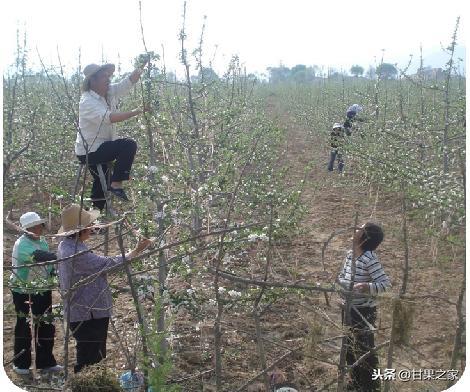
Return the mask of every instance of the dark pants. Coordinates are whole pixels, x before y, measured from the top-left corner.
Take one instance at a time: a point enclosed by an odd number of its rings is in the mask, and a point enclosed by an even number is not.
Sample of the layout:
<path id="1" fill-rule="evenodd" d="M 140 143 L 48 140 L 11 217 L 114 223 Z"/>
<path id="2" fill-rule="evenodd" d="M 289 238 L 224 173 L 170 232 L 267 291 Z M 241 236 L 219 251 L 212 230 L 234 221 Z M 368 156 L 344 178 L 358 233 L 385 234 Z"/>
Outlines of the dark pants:
<path id="1" fill-rule="evenodd" d="M 85 366 L 94 364 L 99 362 L 106 357 L 106 346 L 107 334 L 109 322 L 109 318 L 100 318 L 98 319 L 94 319 L 70 323 L 70 329 L 76 341 L 76 364 L 73 369 L 75 373 L 79 372 Z"/>
<path id="2" fill-rule="evenodd" d="M 34 318 L 34 329 L 36 356 L 36 369 L 42 369 L 57 365 L 53 352 L 55 329 L 54 324 L 45 322 L 44 318 L 51 322 L 50 316 L 52 304 L 52 298 L 51 291 L 47 291 L 42 294 L 37 294 L 31 295 L 31 308 Z M 20 369 L 28 369 L 31 365 L 31 331 L 30 324 L 27 319 L 30 313 L 30 304 L 25 302 L 30 300 L 30 295 L 12 292 L 13 300 L 17 317 L 15 329 L 14 350 L 15 359 L 13 364 Z M 18 354 L 23 351 L 19 356 Z"/>
<path id="3" fill-rule="evenodd" d="M 374 338 L 374 334 L 362 318 L 363 317 L 373 326 L 376 320 L 377 312 L 375 307 L 361 307 L 355 309 L 351 308 L 351 325 L 350 329 L 351 333 L 348 342 L 346 354 L 346 361 L 349 366 L 353 365 L 362 355 L 368 352 L 371 348 L 375 347 Z M 376 353 L 372 353 L 358 365 L 351 370 L 351 382 L 350 389 L 360 392 L 373 392 L 380 391 L 380 380 L 372 380 L 373 370 L 378 368 L 378 358 Z M 344 321 L 344 309 L 343 311 L 343 323 Z M 359 311 L 362 315 L 362 317 L 358 314 Z"/>
<path id="4" fill-rule="evenodd" d="M 88 160 L 89 168 L 94 180 L 92 187 L 91 194 L 91 199 L 104 199 L 104 195 L 96 165 L 101 164 L 106 177 L 108 169 L 106 162 L 115 161 L 114 169 L 111 177 L 111 181 L 117 181 L 129 180 L 130 173 L 131 169 L 137 149 L 137 143 L 132 139 L 126 138 L 103 142 L 96 151 L 88 154 Z M 106 203 L 106 200 L 97 200 L 92 202 L 96 208 L 103 209 Z M 86 164 L 86 155 L 76 156 L 80 162 Z"/>
<path id="5" fill-rule="evenodd" d="M 338 161 L 338 171 L 342 173 L 344 166 L 344 161 L 342 155 L 338 150 L 339 149 L 332 149 L 330 153 L 330 160 L 328 166 L 328 170 L 333 172 L 334 168 L 334 163 L 337 158 Z"/>

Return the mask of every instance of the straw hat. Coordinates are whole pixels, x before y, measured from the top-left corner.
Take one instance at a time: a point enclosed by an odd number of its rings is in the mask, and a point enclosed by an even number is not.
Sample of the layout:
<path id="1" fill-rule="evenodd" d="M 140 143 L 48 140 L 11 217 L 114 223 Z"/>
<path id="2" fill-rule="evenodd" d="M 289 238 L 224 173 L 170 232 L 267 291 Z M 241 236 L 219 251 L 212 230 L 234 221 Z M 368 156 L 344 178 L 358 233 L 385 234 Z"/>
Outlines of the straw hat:
<path id="1" fill-rule="evenodd" d="M 25 212 L 20 218 L 20 224 L 22 229 L 25 229 L 33 227 L 44 223 L 47 222 L 47 219 L 41 219 L 39 215 L 35 212 Z"/>
<path id="2" fill-rule="evenodd" d="M 63 210 L 61 216 L 62 224 L 58 232 L 59 235 L 67 236 L 77 232 L 85 228 L 92 226 L 92 224 L 100 215 L 100 211 L 94 210 L 87 211 L 82 208 L 77 204 L 71 204 Z"/>

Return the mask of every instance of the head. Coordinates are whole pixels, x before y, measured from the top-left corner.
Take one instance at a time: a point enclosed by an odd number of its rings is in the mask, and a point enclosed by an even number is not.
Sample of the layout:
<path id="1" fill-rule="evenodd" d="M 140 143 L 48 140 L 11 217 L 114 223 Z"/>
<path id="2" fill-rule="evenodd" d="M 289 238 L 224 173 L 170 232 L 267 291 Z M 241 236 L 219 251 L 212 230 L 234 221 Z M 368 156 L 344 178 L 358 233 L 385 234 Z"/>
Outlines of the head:
<path id="1" fill-rule="evenodd" d="M 109 89 L 110 81 L 115 69 L 114 64 L 106 64 L 102 66 L 95 64 L 90 64 L 85 67 L 83 71 L 85 78 L 83 84 L 83 91 L 88 91 L 92 90 L 101 96 L 105 97 Z"/>
<path id="2" fill-rule="evenodd" d="M 95 227 L 92 223 L 100 216 L 100 212 L 95 210 L 87 211 L 85 210 L 77 204 L 72 204 L 63 209 L 61 214 L 62 224 L 57 234 L 61 234 L 70 238 L 77 238 L 77 235 L 81 241 L 87 240 L 94 231 Z"/>
<path id="3" fill-rule="evenodd" d="M 356 230 L 353 239 L 356 246 L 360 247 L 362 251 L 374 251 L 380 244 L 384 238 L 384 234 L 382 228 L 378 225 L 371 222 L 368 222 Z"/>
<path id="4" fill-rule="evenodd" d="M 30 232 L 36 236 L 39 237 L 43 235 L 45 230 L 45 223 L 44 223 L 28 228 L 27 231 Z"/>
<path id="5" fill-rule="evenodd" d="M 31 233 L 35 236 L 40 237 L 44 232 L 46 219 L 41 219 L 39 215 L 35 212 L 27 212 L 20 217 L 20 222 L 21 228 Z"/>
<path id="6" fill-rule="evenodd" d="M 332 128 L 334 130 L 341 130 L 343 128 L 342 124 L 338 123 L 335 123 Z"/>
<path id="7" fill-rule="evenodd" d="M 66 237 L 75 240 L 78 238 L 79 241 L 83 242 L 90 238 L 90 236 L 96 234 L 96 230 L 95 227 L 88 227 L 86 228 L 72 234 L 71 234 Z"/>
<path id="8" fill-rule="evenodd" d="M 352 104 L 348 109 L 346 114 L 349 119 L 351 119 L 353 118 L 364 109 L 358 104 Z"/>

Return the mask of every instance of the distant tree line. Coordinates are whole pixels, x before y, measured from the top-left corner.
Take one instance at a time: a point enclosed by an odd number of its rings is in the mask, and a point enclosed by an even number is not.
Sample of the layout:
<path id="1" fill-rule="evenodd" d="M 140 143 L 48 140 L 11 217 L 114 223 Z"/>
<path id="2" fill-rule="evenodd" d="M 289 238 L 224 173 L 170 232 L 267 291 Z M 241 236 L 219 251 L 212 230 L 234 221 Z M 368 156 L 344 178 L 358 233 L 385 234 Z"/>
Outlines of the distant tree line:
<path id="1" fill-rule="evenodd" d="M 290 81 L 298 83 L 307 83 L 312 81 L 319 76 L 320 71 L 319 67 L 315 65 L 311 66 L 307 66 L 302 64 L 298 64 L 291 68 L 289 68 L 281 64 L 279 67 L 268 67 L 267 69 L 269 73 L 269 82 L 274 83 L 285 82 Z"/>
<path id="2" fill-rule="evenodd" d="M 378 67 L 369 66 L 367 71 L 361 66 L 356 64 L 351 66 L 349 72 L 344 70 L 338 70 L 332 67 L 325 69 L 316 65 L 309 66 L 302 64 L 298 64 L 291 68 L 287 67 L 282 64 L 276 67 L 267 67 L 267 81 L 273 84 L 287 82 L 303 84 L 312 82 L 316 79 L 326 77 L 330 78 L 355 77 L 355 78 L 362 77 L 373 79 L 377 78 L 386 80 L 398 78 L 398 69 L 392 63 L 381 63 Z M 211 67 L 204 67 L 199 70 L 197 75 L 192 75 L 190 80 L 194 83 L 209 83 L 217 81 L 221 78 Z M 176 76 L 172 72 L 168 72 L 166 76 L 167 80 L 176 80 Z M 265 79 L 254 74 L 248 74 L 249 78 L 255 80 Z"/>
<path id="3" fill-rule="evenodd" d="M 352 76 L 357 77 L 366 77 L 370 79 L 378 77 L 381 79 L 394 79 L 398 76 L 398 71 L 394 65 L 389 63 L 381 63 L 377 68 L 370 66 L 366 73 L 361 65 L 353 65 L 348 72 L 343 70 L 339 71 L 334 68 L 328 68 L 327 72 L 323 72 L 323 69 L 316 65 L 311 66 L 307 66 L 303 64 L 298 64 L 291 68 L 281 65 L 277 67 L 267 67 L 270 83 L 290 82 L 297 83 L 306 83 L 311 82 L 317 78 L 330 77 L 328 78 L 348 77 Z"/>

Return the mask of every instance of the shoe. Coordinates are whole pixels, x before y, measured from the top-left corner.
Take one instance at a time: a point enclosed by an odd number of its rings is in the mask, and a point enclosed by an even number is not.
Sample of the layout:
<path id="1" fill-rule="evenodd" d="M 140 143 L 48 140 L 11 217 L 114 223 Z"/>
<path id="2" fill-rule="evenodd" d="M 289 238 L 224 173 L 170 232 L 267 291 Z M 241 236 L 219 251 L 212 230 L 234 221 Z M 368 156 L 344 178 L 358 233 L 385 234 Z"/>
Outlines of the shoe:
<path id="1" fill-rule="evenodd" d="M 51 373 L 57 373 L 63 371 L 64 367 L 60 365 L 56 365 L 54 366 L 48 367 L 41 369 L 41 372 L 46 373 L 50 372 Z"/>
<path id="2" fill-rule="evenodd" d="M 124 190 L 121 188 L 113 188 L 111 187 L 107 190 L 117 197 L 125 201 L 129 201 L 129 199 L 126 194 Z"/>
<path id="3" fill-rule="evenodd" d="M 30 374 L 30 370 L 29 368 L 25 369 L 23 368 L 19 368 L 15 366 L 13 368 L 14 372 L 20 375 L 28 375 Z"/>

